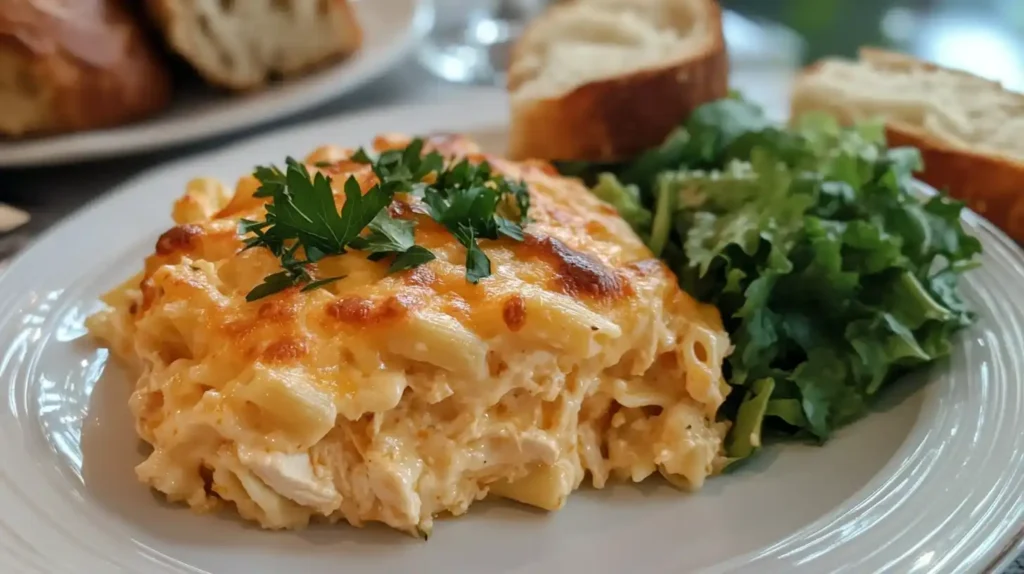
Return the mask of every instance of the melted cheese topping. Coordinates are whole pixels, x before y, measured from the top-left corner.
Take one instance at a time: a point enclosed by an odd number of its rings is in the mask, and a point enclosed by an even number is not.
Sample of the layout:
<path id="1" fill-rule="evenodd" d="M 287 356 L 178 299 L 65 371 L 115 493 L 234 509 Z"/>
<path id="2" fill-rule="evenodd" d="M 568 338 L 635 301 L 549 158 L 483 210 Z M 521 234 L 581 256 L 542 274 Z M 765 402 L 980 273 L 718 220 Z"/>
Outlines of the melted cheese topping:
<path id="1" fill-rule="evenodd" d="M 212 180 L 195 180 L 173 209 L 177 225 L 162 235 L 141 273 L 104 297 L 109 308 L 90 318 L 89 330 L 141 371 L 129 404 L 140 436 L 155 450 L 136 470 L 142 482 L 200 511 L 230 500 L 242 515 L 268 528 L 298 528 L 317 518 L 360 525 L 375 520 L 407 532 L 426 532 L 440 513 L 461 514 L 489 492 L 554 511 L 588 474 L 599 489 L 611 479 L 642 480 L 658 471 L 676 483 L 698 488 L 720 462 L 724 425 L 713 421 L 724 395 L 720 364 L 731 348 L 716 309 L 699 304 L 680 290 L 672 273 L 646 249 L 613 208 L 594 198 L 580 182 L 558 176 L 547 163 L 517 164 L 483 155 L 466 139 L 449 136 L 429 139 L 429 145 L 449 155 L 490 161 L 500 173 L 528 183 L 532 203 L 526 241 L 481 241 L 494 273 L 475 286 L 465 281 L 465 248 L 423 212 L 416 198 L 400 196 L 390 208 L 394 216 L 417 220 L 416 241 L 432 250 L 438 259 L 416 269 L 387 276 L 387 261 L 374 262 L 358 251 L 321 261 L 314 276 L 346 276 L 324 289 L 303 293 L 294 288 L 250 304 L 244 295 L 280 266 L 266 249 L 244 250 L 236 230 L 240 218 L 262 219 L 265 200 L 252 197 L 259 184 L 251 177 L 242 178 L 233 194 Z M 330 175 L 338 191 L 351 175 L 367 190 L 374 182 L 370 169 L 348 160 L 351 150 L 327 146 L 308 157 L 309 169 Z M 407 138 L 385 135 L 376 142 L 377 149 L 405 146 Z"/>

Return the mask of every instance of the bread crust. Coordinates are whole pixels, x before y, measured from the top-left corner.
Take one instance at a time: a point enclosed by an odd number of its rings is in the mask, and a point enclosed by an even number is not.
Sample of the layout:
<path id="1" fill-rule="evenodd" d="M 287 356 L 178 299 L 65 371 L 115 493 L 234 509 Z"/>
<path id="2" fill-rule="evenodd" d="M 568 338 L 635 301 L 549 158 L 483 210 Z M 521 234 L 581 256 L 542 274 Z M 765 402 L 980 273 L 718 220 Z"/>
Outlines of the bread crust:
<path id="1" fill-rule="evenodd" d="M 910 146 L 920 150 L 925 169 L 915 177 L 963 202 L 971 209 L 990 221 L 1018 243 L 1024 244 L 1024 176 L 1024 162 L 1012 157 L 985 151 L 978 151 L 945 141 L 914 126 L 894 119 L 887 119 L 885 128 L 889 146 Z M 957 74 L 976 82 L 990 84 L 992 88 L 1002 90 L 1002 85 L 959 70 L 952 70 L 902 54 L 871 48 L 863 48 L 860 52 L 860 60 L 878 66 L 933 71 L 940 70 Z M 832 114 L 841 124 L 850 125 L 863 118 L 849 102 L 824 102 L 802 95 L 798 78 L 791 103 L 792 117 L 808 111 L 817 110 Z M 813 75 L 821 64 L 816 63 L 806 67 L 800 78 Z"/>
<path id="2" fill-rule="evenodd" d="M 181 0 L 146 0 L 146 9 L 162 34 L 168 47 L 191 65 L 206 82 L 214 86 L 234 91 L 252 91 L 264 87 L 272 75 L 269 70 L 257 77 L 242 78 L 225 71 L 222 63 L 213 64 L 210 59 L 201 57 L 185 38 L 182 27 L 187 25 L 187 17 Z M 363 31 L 356 18 L 350 0 L 323 0 L 330 10 L 336 12 L 332 17 L 343 23 L 346 32 L 338 35 L 339 42 L 332 51 L 323 53 L 321 57 L 304 62 L 300 65 L 273 70 L 273 75 L 285 78 L 299 76 L 339 60 L 359 50 L 363 43 Z"/>
<path id="3" fill-rule="evenodd" d="M 118 125 L 149 116 L 167 107 L 171 94 L 171 76 L 139 24 L 119 0 L 7 0 L 0 4 L 0 102 L 0 133 L 15 137 L 28 135 L 85 130 Z"/>
<path id="4" fill-rule="evenodd" d="M 963 202 L 974 211 L 987 219 L 1020 244 L 1024 243 L 1024 164 L 1017 160 L 950 146 L 906 126 L 892 124 L 885 126 L 889 146 L 911 146 L 920 149 L 925 169 L 917 178 Z"/>
<path id="5" fill-rule="evenodd" d="M 627 75 L 586 83 L 559 97 L 525 101 L 513 100 L 509 154 L 512 159 L 615 161 L 627 159 L 661 143 L 696 108 L 705 103 L 727 97 L 729 66 L 718 3 L 711 0 L 705 0 L 712 37 L 702 52 L 663 67 L 640 70 Z M 519 82 L 513 80 L 508 87 L 514 90 Z"/>

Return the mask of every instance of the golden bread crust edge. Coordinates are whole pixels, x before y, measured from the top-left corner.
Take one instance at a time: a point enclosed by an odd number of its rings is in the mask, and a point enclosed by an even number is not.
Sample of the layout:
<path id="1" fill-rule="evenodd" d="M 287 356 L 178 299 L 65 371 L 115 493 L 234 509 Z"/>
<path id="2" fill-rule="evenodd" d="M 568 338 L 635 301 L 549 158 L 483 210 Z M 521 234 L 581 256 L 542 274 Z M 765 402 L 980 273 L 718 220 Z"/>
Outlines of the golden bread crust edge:
<path id="1" fill-rule="evenodd" d="M 0 90 L 19 104 L 0 109 L 0 133 L 14 137 L 86 130 L 119 125 L 150 116 L 162 110 L 169 104 L 171 96 L 171 78 L 160 55 L 147 38 L 144 29 L 124 7 L 120 0 L 80 0 L 62 12 L 43 6 L 32 0 L 11 0 L 0 5 L 0 55 L 5 71 L 13 80 Z"/>
<path id="2" fill-rule="evenodd" d="M 709 0 L 707 11 L 712 38 L 704 51 L 668 66 L 637 71 L 627 75 L 587 83 L 560 97 L 513 103 L 508 157 L 513 160 L 527 159 L 609 161 L 628 159 L 660 144 L 696 108 L 705 103 L 726 97 L 729 92 L 728 80 L 729 66 L 718 3 Z"/>
<path id="3" fill-rule="evenodd" d="M 947 143 L 905 122 L 887 120 L 885 129 L 889 146 L 910 146 L 920 150 L 925 169 L 916 175 L 918 179 L 963 202 L 971 209 L 991 222 L 1018 243 L 1024 243 L 1024 164 L 1018 160 L 992 153 L 976 151 Z M 791 116 L 795 117 L 801 113 L 814 110 L 824 111 L 832 115 L 841 123 L 847 125 L 855 123 L 858 118 L 843 102 L 826 102 L 804 97 L 800 91 L 800 79 L 815 73 L 821 64 L 816 62 L 807 67 L 796 81 L 791 102 Z M 994 88 L 1003 89 L 999 83 L 990 81 L 959 70 L 953 70 L 903 54 L 867 47 L 860 50 L 860 60 L 870 63 L 911 69 L 948 71 L 981 82 L 990 83 Z"/>
<path id="4" fill-rule="evenodd" d="M 919 149 L 925 166 L 924 172 L 916 175 L 919 179 L 963 202 L 970 208 L 990 221 L 1018 243 L 1024 243 L 1024 164 L 1004 157 L 950 146 L 904 125 L 893 123 L 886 126 L 886 136 L 891 146 L 911 146 Z"/>

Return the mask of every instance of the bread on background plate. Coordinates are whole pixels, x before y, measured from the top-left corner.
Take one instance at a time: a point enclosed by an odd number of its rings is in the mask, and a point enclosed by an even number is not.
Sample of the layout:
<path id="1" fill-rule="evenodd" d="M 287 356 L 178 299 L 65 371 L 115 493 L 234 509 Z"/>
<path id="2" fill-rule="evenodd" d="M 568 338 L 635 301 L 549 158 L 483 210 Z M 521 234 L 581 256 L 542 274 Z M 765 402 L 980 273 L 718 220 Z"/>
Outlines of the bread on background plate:
<path id="1" fill-rule="evenodd" d="M 728 62 L 722 27 L 720 8 L 715 0 L 570 0 L 551 6 L 529 26 L 513 52 L 508 81 L 511 103 L 510 155 L 515 159 L 614 161 L 628 158 L 659 144 L 699 105 L 728 95 Z"/>
<path id="2" fill-rule="evenodd" d="M 169 74 L 138 23 L 119 0 L 0 0 L 0 136 L 15 137 L 46 133 L 67 132 L 114 126 L 149 116 L 163 109 L 170 101 L 171 88 Z"/>
<path id="3" fill-rule="evenodd" d="M 918 176 L 925 182 L 965 202 L 971 209 L 987 218 L 1018 242 L 1024 241 L 1024 95 L 1004 89 L 1000 84 L 962 71 L 949 69 L 900 54 L 865 47 L 856 61 L 828 58 L 813 64 L 796 80 L 791 101 L 792 116 L 811 111 L 827 112 L 846 124 L 877 118 L 885 118 L 888 143 L 893 146 L 914 146 L 921 150 L 926 170 Z"/>
<path id="4" fill-rule="evenodd" d="M 297 75 L 318 66 L 338 60 L 358 50 L 362 43 L 362 31 L 348 0 L 147 0 L 147 7 L 162 31 L 170 48 L 192 65 L 207 82 L 227 89 L 242 90 L 257 88 L 276 78 Z"/>

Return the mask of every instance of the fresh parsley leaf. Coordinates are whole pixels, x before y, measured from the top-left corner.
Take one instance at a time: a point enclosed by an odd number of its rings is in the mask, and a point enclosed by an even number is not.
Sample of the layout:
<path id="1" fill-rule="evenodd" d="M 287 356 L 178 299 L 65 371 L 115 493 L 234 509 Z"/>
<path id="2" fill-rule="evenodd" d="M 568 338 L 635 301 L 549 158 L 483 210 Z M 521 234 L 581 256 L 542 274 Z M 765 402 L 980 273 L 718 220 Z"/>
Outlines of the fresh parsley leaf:
<path id="1" fill-rule="evenodd" d="M 324 287 L 337 281 L 344 278 L 346 276 L 334 276 L 313 281 L 307 284 L 301 288 L 301 292 L 307 292 L 315 290 Z"/>
<path id="2" fill-rule="evenodd" d="M 245 219 L 241 219 L 239 223 L 238 234 L 245 235 L 256 230 L 261 230 L 270 225 L 267 221 L 256 221 Z"/>
<path id="3" fill-rule="evenodd" d="M 343 224 L 343 231 L 341 235 L 344 244 L 347 244 L 358 237 L 361 232 L 391 203 L 393 196 L 388 194 L 381 186 L 374 186 L 364 195 L 357 180 L 353 177 L 349 177 L 344 186 L 345 202 L 342 208 L 341 217 Z"/>
<path id="4" fill-rule="evenodd" d="M 369 164 L 380 182 L 380 186 L 389 193 L 403 193 L 412 191 L 413 187 L 421 182 L 432 174 L 438 174 L 442 172 L 444 165 L 443 157 L 434 151 L 423 155 L 424 143 L 421 139 L 414 139 L 406 148 L 385 151 L 374 161 L 365 150 L 359 148 L 352 158 L 355 162 Z"/>
<path id="5" fill-rule="evenodd" d="M 279 226 L 286 225 L 294 227 L 296 234 L 307 247 L 312 246 L 325 253 L 342 251 L 347 238 L 342 232 L 346 223 L 338 213 L 334 201 L 334 195 L 329 181 L 322 173 L 316 173 L 310 186 L 310 175 L 303 165 L 288 169 L 288 189 L 295 191 L 288 196 L 286 203 L 277 206 L 275 223 Z M 303 189 L 306 193 L 297 193 Z M 354 184 L 354 178 L 349 180 Z"/>
<path id="6" fill-rule="evenodd" d="M 379 213 L 369 225 L 370 233 L 366 236 L 353 241 L 352 246 L 358 249 L 370 252 L 371 260 L 380 260 L 392 255 L 396 256 L 389 269 L 388 273 L 393 273 L 403 270 L 413 268 L 436 258 L 428 249 L 414 244 L 414 234 L 415 222 L 410 220 L 393 219 L 385 209 Z"/>
<path id="7" fill-rule="evenodd" d="M 335 278 L 314 281 L 307 267 L 326 256 L 344 254 L 351 243 L 363 240 L 359 235 L 392 202 L 395 191 L 412 184 L 392 177 L 390 186 L 376 185 L 363 194 L 358 180 L 349 176 L 344 185 L 345 202 L 339 214 L 330 179 L 321 173 L 311 175 L 303 164 L 288 157 L 285 172 L 273 166 L 256 168 L 255 175 L 261 185 L 256 195 L 272 199 L 266 205 L 265 221 L 242 220 L 238 232 L 246 237 L 245 248 L 265 247 L 280 259 L 283 271 L 269 276 L 246 297 L 251 301 L 277 293 L 291 286 L 306 285 L 310 290 L 331 283 Z M 389 165 L 387 173 L 409 171 L 397 165 Z M 301 250 L 306 259 L 296 257 Z"/>
<path id="8" fill-rule="evenodd" d="M 494 217 L 497 233 L 518 241 L 524 241 L 524 236 L 522 226 L 518 223 L 512 221 L 503 217 L 495 215 Z"/>
<path id="9" fill-rule="evenodd" d="M 372 252 L 403 252 L 413 247 L 415 222 L 410 220 L 393 219 L 387 211 L 383 210 L 369 224 L 370 233 L 364 240 L 365 246 L 359 246 L 360 249 Z"/>
<path id="10" fill-rule="evenodd" d="M 393 273 L 414 268 L 434 260 L 436 258 L 434 254 L 424 247 L 418 245 L 414 245 L 406 250 L 398 254 L 390 266 L 388 272 Z"/>
<path id="11" fill-rule="evenodd" d="M 274 197 L 275 194 L 281 192 L 286 185 L 286 181 L 284 173 L 274 166 L 260 166 L 255 169 L 254 175 L 261 184 L 259 188 L 254 193 L 254 197 L 261 198 Z M 289 164 L 292 158 L 288 158 Z"/>
<path id="12" fill-rule="evenodd" d="M 528 188 L 524 181 L 513 181 L 503 178 L 497 179 L 497 188 L 501 199 L 498 206 L 497 213 L 504 217 L 518 219 L 520 224 L 525 225 L 529 220 L 530 197 Z"/>
<path id="13" fill-rule="evenodd" d="M 363 148 L 360 148 L 355 151 L 351 157 L 351 160 L 358 163 L 372 165 L 374 164 L 373 159 L 369 155 Z"/>
<path id="14" fill-rule="evenodd" d="M 263 283 L 256 287 L 247 294 L 246 300 L 250 302 L 278 293 L 295 285 L 295 283 L 290 274 L 286 271 L 282 271 L 266 277 Z"/>
<path id="15" fill-rule="evenodd" d="M 425 188 L 423 198 L 433 219 L 444 226 L 467 249 L 466 262 L 466 279 L 474 284 L 491 274 L 490 260 L 477 244 L 478 239 L 497 240 L 501 235 L 521 242 L 524 238 L 523 225 L 527 223 L 530 202 L 528 188 L 523 182 L 514 182 L 493 173 L 488 163 L 473 164 L 464 159 L 458 162 L 440 175 L 436 184 Z"/>
<path id="16" fill-rule="evenodd" d="M 477 283 L 482 279 L 491 275 L 491 263 L 489 259 L 476 243 L 473 229 L 469 227 L 465 227 L 457 237 L 462 236 L 466 238 L 464 242 L 467 247 L 466 270 L 466 277 L 469 282 L 473 284 Z"/>
<path id="17" fill-rule="evenodd" d="M 288 157 L 284 172 L 274 166 L 256 167 L 255 174 L 261 185 L 255 195 L 272 200 L 267 203 L 265 221 L 241 220 L 238 228 L 246 249 L 266 248 L 281 260 L 282 271 L 269 276 L 247 296 L 250 301 L 265 297 L 293 286 L 302 286 L 304 291 L 326 286 L 339 278 L 313 279 L 312 266 L 325 257 L 344 254 L 350 248 L 369 252 L 369 259 L 376 261 L 394 257 L 388 272 L 410 269 L 436 258 L 429 250 L 415 244 L 415 221 L 393 219 L 386 210 L 399 192 L 421 197 L 429 207 L 430 214 L 467 248 L 466 278 L 475 283 L 491 274 L 490 261 L 477 243 L 478 239 L 498 239 L 501 235 L 521 242 L 524 238 L 523 226 L 528 222 L 530 198 L 527 186 L 495 174 L 488 163 L 475 164 L 465 159 L 446 166 L 443 156 L 435 152 L 425 153 L 424 141 L 416 138 L 404 148 L 385 151 L 375 158 L 362 149 L 353 153 L 352 160 L 369 165 L 379 181 L 364 194 L 356 177 L 348 177 L 343 186 L 344 204 L 338 212 L 330 178 L 319 172 L 311 175 L 304 164 Z"/>

